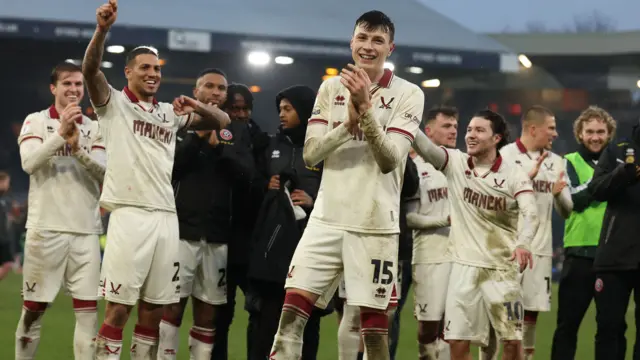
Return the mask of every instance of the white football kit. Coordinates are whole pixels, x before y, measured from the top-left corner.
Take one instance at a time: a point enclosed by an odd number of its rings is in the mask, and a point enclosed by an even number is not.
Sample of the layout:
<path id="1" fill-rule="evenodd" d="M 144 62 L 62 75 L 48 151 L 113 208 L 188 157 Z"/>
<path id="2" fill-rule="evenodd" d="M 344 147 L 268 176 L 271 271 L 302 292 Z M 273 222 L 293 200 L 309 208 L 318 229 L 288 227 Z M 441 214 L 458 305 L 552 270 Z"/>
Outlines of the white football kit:
<path id="1" fill-rule="evenodd" d="M 167 304 L 179 302 L 180 293 L 179 230 L 171 179 L 177 130 L 188 125 L 190 116 L 176 116 L 171 104 L 159 102 L 145 103 L 139 100 L 126 86 L 121 92 L 111 88 L 109 98 L 105 104 L 94 106 L 106 144 L 108 161 L 100 205 L 111 211 L 101 277 L 101 291 L 107 300 L 132 306 L 140 299 L 153 304 Z"/>
<path id="2" fill-rule="evenodd" d="M 292 259 L 286 287 L 302 289 L 321 296 L 316 306 L 324 307 L 334 294 L 344 271 L 348 305 L 387 309 L 397 271 L 400 194 L 408 151 L 418 129 L 424 106 L 424 94 L 419 87 L 393 75 L 392 71 L 386 70 L 383 76 L 370 90 L 372 97 L 371 117 L 360 120 L 360 134 L 351 135 L 342 123 L 348 118 L 349 92 L 340 82 L 339 76 L 328 80 L 321 85 L 307 130 L 305 145 L 305 159 L 311 165 L 325 160 L 320 188 L 308 224 Z M 398 165 L 385 174 L 374 156 L 372 146 L 395 155 Z M 365 139 L 364 133 L 372 136 Z"/>
<path id="3" fill-rule="evenodd" d="M 226 274 L 228 253 L 228 248 L 227 244 L 207 243 L 205 239 L 198 241 L 190 241 L 181 239 L 179 244 L 180 262 L 181 269 L 180 274 L 180 297 L 185 298 L 191 296 L 207 304 L 216 305 L 226 304 L 227 300 Z"/>
<path id="4" fill-rule="evenodd" d="M 444 313 L 451 263 L 449 252 L 449 206 L 448 185 L 446 176 L 424 160 L 418 156 L 413 161 L 415 162 L 420 180 L 420 186 L 416 197 L 409 200 L 407 219 L 408 227 L 413 229 L 413 256 L 412 260 L 414 288 L 415 292 L 414 303 L 414 313 L 418 321 L 440 321 Z"/>
<path id="5" fill-rule="evenodd" d="M 534 256 L 534 269 L 526 269 L 522 276 L 522 284 L 524 296 L 524 309 L 530 311 L 550 311 L 551 305 L 551 283 L 553 250 L 552 245 L 552 214 L 554 206 L 554 198 L 552 191 L 554 183 L 558 180 L 560 173 L 566 171 L 563 159 L 555 153 L 549 152 L 532 183 L 537 205 L 540 224 L 531 245 L 531 251 Z M 541 152 L 529 152 L 518 138 L 514 143 L 505 146 L 501 151 L 504 160 L 511 166 L 521 167 L 526 174 L 533 169 Z"/>
<path id="6" fill-rule="evenodd" d="M 103 141 L 100 135 L 98 123 L 84 116 L 76 125 L 79 131 L 79 151 L 74 154 L 64 138 L 59 135 L 60 117 L 55 107 L 51 107 L 45 110 L 28 115 L 23 124 L 18 141 L 23 169 L 30 175 L 23 278 L 23 295 L 25 301 L 51 303 L 62 286 L 76 300 L 96 300 L 100 269 L 100 253 L 99 236 L 103 231 L 99 209 L 100 183 L 106 160 Z"/>
<path id="7" fill-rule="evenodd" d="M 450 206 L 452 227 L 450 233 L 452 265 L 445 312 L 445 339 L 467 340 L 486 346 L 488 342 L 490 326 L 494 328 L 499 338 L 506 340 L 521 340 L 523 319 L 522 292 L 518 279 L 518 264 L 510 258 L 516 246 L 518 215 L 520 210 L 517 197 L 533 191 L 530 179 L 519 167 L 510 166 L 499 156 L 491 167 L 477 168 L 469 155 L 458 150 L 445 150 L 447 158 L 441 170 L 449 181 Z M 536 212 L 534 203 L 527 211 Z M 523 246 L 527 246 L 531 239 L 525 239 Z"/>

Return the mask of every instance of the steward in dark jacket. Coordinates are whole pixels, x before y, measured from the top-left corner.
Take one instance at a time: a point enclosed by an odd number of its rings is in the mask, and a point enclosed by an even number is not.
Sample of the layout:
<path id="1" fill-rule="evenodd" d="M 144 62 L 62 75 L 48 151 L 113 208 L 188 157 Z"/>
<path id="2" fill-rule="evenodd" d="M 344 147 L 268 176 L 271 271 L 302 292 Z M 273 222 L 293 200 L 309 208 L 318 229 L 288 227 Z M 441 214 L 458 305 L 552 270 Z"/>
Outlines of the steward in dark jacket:
<path id="1" fill-rule="evenodd" d="M 281 126 L 277 135 L 272 138 L 259 163 L 265 164 L 262 169 L 264 177 L 270 181 L 265 185 L 267 192 L 262 203 L 251 242 L 250 262 L 248 275 L 251 291 L 258 300 L 258 313 L 256 321 L 256 335 L 250 359 L 262 360 L 268 357 L 278 325 L 285 294 L 284 286 L 290 262 L 305 227 L 320 185 L 322 167 L 306 167 L 302 155 L 307 123 L 313 108 L 316 92 L 305 86 L 293 86 L 282 91 L 276 98 L 276 105 L 279 109 Z M 302 360 L 314 360 L 318 349 L 320 317 L 328 312 L 313 311 L 305 329 Z"/>

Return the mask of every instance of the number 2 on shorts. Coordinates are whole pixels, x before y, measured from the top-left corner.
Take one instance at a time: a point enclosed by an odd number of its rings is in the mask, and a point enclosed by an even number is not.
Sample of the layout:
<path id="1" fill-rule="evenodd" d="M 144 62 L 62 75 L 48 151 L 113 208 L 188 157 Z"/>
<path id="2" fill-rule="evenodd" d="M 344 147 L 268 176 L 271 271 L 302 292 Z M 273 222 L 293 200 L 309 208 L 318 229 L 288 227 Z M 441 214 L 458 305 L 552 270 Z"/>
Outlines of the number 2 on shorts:
<path id="1" fill-rule="evenodd" d="M 178 262 L 174 262 L 174 264 L 173 264 L 176 269 L 174 274 L 172 278 L 172 282 L 176 282 L 180 280 L 179 279 L 180 263 Z"/>

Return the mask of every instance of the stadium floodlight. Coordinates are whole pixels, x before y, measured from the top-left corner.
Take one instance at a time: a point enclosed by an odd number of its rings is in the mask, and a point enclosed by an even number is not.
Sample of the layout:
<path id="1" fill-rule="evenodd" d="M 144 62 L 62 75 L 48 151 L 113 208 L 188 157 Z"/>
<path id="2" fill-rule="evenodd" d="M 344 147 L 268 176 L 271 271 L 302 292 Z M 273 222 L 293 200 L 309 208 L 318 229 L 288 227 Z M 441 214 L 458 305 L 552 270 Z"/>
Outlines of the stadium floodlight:
<path id="1" fill-rule="evenodd" d="M 249 53 L 247 59 L 250 64 L 258 66 L 262 66 L 266 65 L 270 62 L 271 58 L 269 54 L 265 52 L 261 51 L 254 51 Z"/>
<path id="2" fill-rule="evenodd" d="M 107 52 L 117 54 L 123 53 L 125 50 L 124 46 L 118 45 L 111 45 L 106 48 Z"/>
<path id="3" fill-rule="evenodd" d="M 394 71 L 395 67 L 395 65 L 391 62 L 385 62 L 384 64 L 384 68 L 389 70 Z"/>
<path id="4" fill-rule="evenodd" d="M 421 74 L 423 73 L 423 69 L 420 67 L 412 66 L 407 68 L 407 72 L 414 74 Z"/>
<path id="5" fill-rule="evenodd" d="M 519 62 L 526 68 L 530 68 L 532 67 L 532 63 L 525 54 L 520 54 L 518 57 Z"/>
<path id="6" fill-rule="evenodd" d="M 441 84 L 439 79 L 429 79 L 431 80 L 426 80 L 421 83 L 422 87 L 429 88 L 436 88 L 440 86 L 440 84 Z"/>
<path id="7" fill-rule="evenodd" d="M 636 85 L 637 85 L 638 88 L 640 88 L 640 80 L 638 80 Z"/>
<path id="8" fill-rule="evenodd" d="M 289 65 L 293 63 L 294 61 L 294 59 L 290 57 L 286 56 L 277 56 L 274 60 L 274 61 L 276 64 L 285 65 Z"/>
<path id="9" fill-rule="evenodd" d="M 111 68 L 113 67 L 113 63 L 108 61 L 103 61 L 101 65 L 104 68 Z"/>

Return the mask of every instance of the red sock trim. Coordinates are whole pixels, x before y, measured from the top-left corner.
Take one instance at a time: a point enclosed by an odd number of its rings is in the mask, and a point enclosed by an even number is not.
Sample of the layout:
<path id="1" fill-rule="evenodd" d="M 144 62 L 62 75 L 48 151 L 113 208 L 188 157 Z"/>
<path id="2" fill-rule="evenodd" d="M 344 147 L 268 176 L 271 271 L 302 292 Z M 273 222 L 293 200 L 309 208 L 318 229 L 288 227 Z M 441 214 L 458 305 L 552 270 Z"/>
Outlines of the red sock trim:
<path id="1" fill-rule="evenodd" d="M 288 292 L 285 296 L 283 311 L 287 311 L 295 313 L 299 316 L 308 319 L 313 309 L 314 305 L 310 300 L 303 296 L 297 293 L 292 292 Z"/>
<path id="2" fill-rule="evenodd" d="M 215 337 L 214 334 L 214 330 L 212 329 L 206 329 L 199 327 L 195 327 L 195 326 L 190 329 L 190 333 L 189 333 L 191 337 L 203 343 L 208 344 L 214 344 Z"/>
<path id="3" fill-rule="evenodd" d="M 362 334 L 381 333 L 388 334 L 388 318 L 385 313 L 377 312 L 361 312 L 360 319 L 361 317 L 361 322 Z"/>
<path id="4" fill-rule="evenodd" d="M 48 306 L 48 303 L 40 302 L 28 301 L 24 301 L 23 304 L 23 308 L 28 311 L 38 313 L 44 313 Z"/>
<path id="5" fill-rule="evenodd" d="M 97 310 L 97 301 L 93 300 L 85 300 L 75 299 L 75 298 L 71 301 L 73 301 L 73 307 L 75 312 L 96 312 Z"/>
<path id="6" fill-rule="evenodd" d="M 107 324 L 102 324 L 102 325 L 98 333 L 99 336 L 108 340 L 115 342 L 122 342 L 122 337 L 123 329 L 121 328 L 117 328 Z"/>
<path id="7" fill-rule="evenodd" d="M 538 312 L 525 312 L 524 315 L 524 322 L 534 323 L 535 324 L 537 322 Z"/>
<path id="8" fill-rule="evenodd" d="M 138 338 L 142 340 L 145 340 L 151 342 L 157 342 L 157 341 L 159 337 L 159 329 L 153 329 L 141 326 L 142 325 L 136 324 L 134 330 L 133 336 Z"/>
<path id="9" fill-rule="evenodd" d="M 164 315 L 161 321 L 177 328 L 179 328 L 181 325 L 181 319 L 171 319 L 165 316 Z"/>

